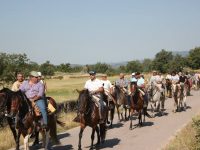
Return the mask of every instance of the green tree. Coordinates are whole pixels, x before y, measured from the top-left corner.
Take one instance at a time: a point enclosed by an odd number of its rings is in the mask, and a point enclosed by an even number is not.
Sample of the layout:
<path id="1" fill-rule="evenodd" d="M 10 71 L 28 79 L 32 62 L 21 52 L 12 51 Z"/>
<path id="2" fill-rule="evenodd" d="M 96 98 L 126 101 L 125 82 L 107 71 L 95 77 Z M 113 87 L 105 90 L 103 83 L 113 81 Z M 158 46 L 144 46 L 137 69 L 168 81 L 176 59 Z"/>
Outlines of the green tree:
<path id="1" fill-rule="evenodd" d="M 169 64 L 171 60 L 172 61 L 173 60 L 173 56 L 171 51 L 167 51 L 163 49 L 155 55 L 155 58 L 152 63 L 152 68 L 161 72 L 162 73 L 166 73 L 169 68 Z"/>
<path id="2" fill-rule="evenodd" d="M 199 69 L 200 67 L 200 47 L 195 47 L 197 48 L 192 49 L 189 51 L 188 62 L 188 66 L 192 68 L 193 69 Z"/>
<path id="3" fill-rule="evenodd" d="M 152 69 L 152 60 L 150 59 L 144 59 L 142 63 L 142 67 L 144 72 L 150 72 Z"/>
<path id="4" fill-rule="evenodd" d="M 168 72 L 176 71 L 177 72 L 183 71 L 183 69 L 186 65 L 186 58 L 185 58 L 180 55 L 175 55 L 173 58 L 173 60 L 169 62 Z"/>
<path id="5" fill-rule="evenodd" d="M 141 62 L 137 60 L 133 61 L 128 62 L 127 66 L 126 64 L 126 72 L 130 73 L 133 72 L 142 72 L 143 70 Z"/>
<path id="6" fill-rule="evenodd" d="M 45 63 L 41 64 L 40 69 L 39 67 L 40 73 L 41 71 L 43 75 L 46 76 L 50 76 L 54 75 L 54 73 L 56 69 L 54 65 L 49 62 L 51 61 L 46 61 Z"/>

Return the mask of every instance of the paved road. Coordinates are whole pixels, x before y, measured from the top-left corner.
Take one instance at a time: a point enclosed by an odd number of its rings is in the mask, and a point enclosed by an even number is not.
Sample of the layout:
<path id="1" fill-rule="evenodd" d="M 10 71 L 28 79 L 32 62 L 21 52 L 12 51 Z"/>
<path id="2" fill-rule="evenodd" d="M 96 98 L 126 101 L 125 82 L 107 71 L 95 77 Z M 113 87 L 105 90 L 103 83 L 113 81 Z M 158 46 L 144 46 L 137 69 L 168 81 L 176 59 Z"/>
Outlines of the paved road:
<path id="1" fill-rule="evenodd" d="M 118 123 L 117 118 L 115 116 L 114 128 L 108 130 L 106 139 L 105 143 L 101 145 L 99 149 L 108 150 L 112 149 L 117 150 L 127 150 L 131 149 L 144 150 L 158 150 L 162 149 L 177 132 L 187 124 L 191 120 L 192 116 L 195 116 L 200 110 L 200 91 L 192 91 L 192 96 L 187 97 L 187 105 L 189 106 L 187 110 L 182 112 L 176 113 L 172 113 L 173 105 L 173 99 L 166 99 L 166 108 L 165 115 L 161 117 L 157 116 L 154 118 L 147 118 L 143 128 L 136 128 L 132 130 L 129 130 L 129 122 Z M 78 140 L 79 128 L 76 128 L 69 130 L 65 133 L 59 135 L 62 145 L 52 147 L 52 149 L 58 150 L 62 150 L 66 149 L 69 150 L 73 149 L 77 150 Z M 82 140 L 82 146 L 83 150 L 89 149 L 90 143 L 91 128 L 87 127 L 84 133 Z M 138 121 L 135 120 L 134 122 L 136 125 Z"/>

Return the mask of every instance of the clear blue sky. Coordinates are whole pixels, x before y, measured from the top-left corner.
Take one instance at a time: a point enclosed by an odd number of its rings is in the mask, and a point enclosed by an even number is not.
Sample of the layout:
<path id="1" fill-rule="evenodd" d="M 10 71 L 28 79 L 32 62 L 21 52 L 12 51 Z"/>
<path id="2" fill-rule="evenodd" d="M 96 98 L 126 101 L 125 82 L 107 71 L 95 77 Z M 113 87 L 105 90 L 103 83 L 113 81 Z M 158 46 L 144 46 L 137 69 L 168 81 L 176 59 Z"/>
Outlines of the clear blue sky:
<path id="1" fill-rule="evenodd" d="M 47 60 L 54 64 L 66 63 L 77 64 L 87 64 L 99 62 L 117 62 L 128 61 L 136 59 L 153 58 L 156 53 L 163 49 L 175 51 L 189 50 L 200 45 L 200 0 L 112 0 L 0 0 L 0 52 L 15 53 L 26 53 L 31 60 L 39 63 L 43 63 Z"/>

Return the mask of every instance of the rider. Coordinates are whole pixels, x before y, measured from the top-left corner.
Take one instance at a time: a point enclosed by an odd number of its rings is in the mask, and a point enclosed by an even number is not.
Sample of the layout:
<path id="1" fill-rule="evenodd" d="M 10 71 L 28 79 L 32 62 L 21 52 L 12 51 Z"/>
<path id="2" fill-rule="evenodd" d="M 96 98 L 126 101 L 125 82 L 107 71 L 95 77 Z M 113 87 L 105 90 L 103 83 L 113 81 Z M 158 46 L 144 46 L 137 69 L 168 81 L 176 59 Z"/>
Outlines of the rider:
<path id="1" fill-rule="evenodd" d="M 42 127 L 45 128 L 47 128 L 47 110 L 45 105 L 44 96 L 44 87 L 41 82 L 38 81 L 38 76 L 39 76 L 37 72 L 35 71 L 31 71 L 29 76 L 29 80 L 23 82 L 21 86 L 20 85 L 20 90 L 25 93 L 25 94 L 27 97 L 31 102 L 35 102 L 39 109 L 40 109 L 43 119 L 43 123 Z"/>
<path id="2" fill-rule="evenodd" d="M 128 94 L 128 89 L 129 81 L 126 79 L 124 74 L 122 73 L 120 73 L 119 77 L 120 78 L 115 81 L 115 85 L 121 87 L 123 91 L 127 96 L 127 101 L 128 105 L 125 106 L 128 108 L 130 108 L 130 96 L 128 96 L 129 92 Z"/>
<path id="3" fill-rule="evenodd" d="M 107 74 L 103 74 L 102 77 L 101 82 L 102 80 L 105 95 L 109 96 L 108 97 L 108 103 L 110 99 L 111 101 L 113 99 L 111 95 L 113 86 L 109 80 L 107 78 Z"/>
<path id="4" fill-rule="evenodd" d="M 137 86 L 139 90 L 142 94 L 144 99 L 144 107 L 147 107 L 148 103 L 148 99 L 145 89 L 145 81 L 143 77 L 141 76 L 140 72 L 137 72 L 135 75 L 135 76 L 137 80 Z"/>
<path id="5" fill-rule="evenodd" d="M 16 79 L 17 77 L 17 81 L 14 82 L 12 86 L 11 90 L 16 92 L 17 91 L 18 91 L 20 86 L 23 82 L 24 81 L 24 77 L 22 73 L 20 72 L 18 72 L 17 75 Z"/>
<path id="6" fill-rule="evenodd" d="M 38 76 L 39 74 L 38 78 L 39 82 L 41 82 L 44 86 L 44 93 L 48 92 L 47 91 L 47 87 L 46 83 L 44 79 L 42 79 L 42 73 L 40 72 L 38 72 Z"/>
<path id="7" fill-rule="evenodd" d="M 104 106 L 103 97 L 102 95 L 104 91 L 103 87 L 103 83 L 98 79 L 96 77 L 96 72 L 94 71 L 89 71 L 90 76 L 90 80 L 87 80 L 84 87 L 86 89 L 88 89 L 92 96 L 92 100 L 98 105 L 99 110 L 100 122 L 99 120 L 100 125 L 102 123 L 104 123 L 103 116 L 103 108 Z"/>

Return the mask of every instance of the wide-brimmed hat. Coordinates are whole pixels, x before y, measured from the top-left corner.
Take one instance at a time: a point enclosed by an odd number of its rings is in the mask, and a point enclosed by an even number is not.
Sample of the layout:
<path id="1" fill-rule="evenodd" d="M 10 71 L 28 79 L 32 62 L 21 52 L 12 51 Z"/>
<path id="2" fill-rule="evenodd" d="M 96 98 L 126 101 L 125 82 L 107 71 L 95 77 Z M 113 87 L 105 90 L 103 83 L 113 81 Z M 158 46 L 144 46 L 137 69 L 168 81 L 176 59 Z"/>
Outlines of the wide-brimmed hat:
<path id="1" fill-rule="evenodd" d="M 42 76 L 42 73 L 41 72 L 37 72 L 39 76 Z"/>
<path id="2" fill-rule="evenodd" d="M 30 74 L 30 76 L 37 77 L 39 76 L 38 72 L 34 71 L 31 71 Z"/>

